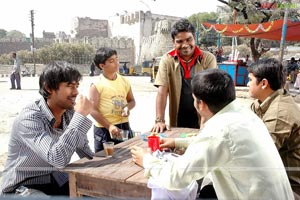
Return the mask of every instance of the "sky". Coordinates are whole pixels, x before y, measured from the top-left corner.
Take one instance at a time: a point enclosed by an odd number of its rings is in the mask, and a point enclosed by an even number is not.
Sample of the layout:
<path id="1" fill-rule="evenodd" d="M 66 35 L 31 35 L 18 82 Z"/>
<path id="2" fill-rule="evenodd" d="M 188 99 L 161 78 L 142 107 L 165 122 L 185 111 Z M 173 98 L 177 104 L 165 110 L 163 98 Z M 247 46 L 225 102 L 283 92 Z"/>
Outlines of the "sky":
<path id="1" fill-rule="evenodd" d="M 108 19 L 117 13 L 122 14 L 126 11 L 134 11 L 141 10 L 145 11 L 149 10 L 155 14 L 159 14 L 182 17 L 186 17 L 199 12 L 207 12 L 216 11 L 217 7 L 220 3 L 216 0 L 72 0 L 74 1 L 66 0 L 16 0 L 12 1 L 5 1 L 1 2 L 0 13 L 0 29 L 4 29 L 7 31 L 18 30 L 25 34 L 28 38 L 31 32 L 30 10 L 34 10 L 34 20 L 35 24 L 34 29 L 35 37 L 42 37 L 42 31 L 58 33 L 56 32 L 63 31 L 69 35 L 73 26 L 73 19 L 76 17 L 89 17 L 93 19 Z"/>

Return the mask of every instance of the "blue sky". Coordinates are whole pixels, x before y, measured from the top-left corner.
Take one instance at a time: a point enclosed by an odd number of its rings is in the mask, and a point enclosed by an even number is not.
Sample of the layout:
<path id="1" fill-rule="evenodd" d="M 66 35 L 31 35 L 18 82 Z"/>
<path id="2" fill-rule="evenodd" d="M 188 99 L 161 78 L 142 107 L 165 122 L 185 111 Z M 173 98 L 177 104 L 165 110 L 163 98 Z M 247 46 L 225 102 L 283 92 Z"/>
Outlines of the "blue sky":
<path id="1" fill-rule="evenodd" d="M 72 20 L 76 17 L 90 17 L 96 19 L 107 19 L 117 13 L 124 13 L 124 11 L 131 11 L 142 10 L 144 11 L 151 10 L 152 13 L 183 17 L 189 16 L 194 13 L 216 11 L 218 3 L 217 0 L 135 0 L 76 0 L 72 1 L 66 0 L 16 0 L 12 1 L 5 1 L 0 8 L 0 28 L 4 29 L 8 31 L 15 30 L 19 30 L 29 36 L 31 31 L 30 14 L 30 10 L 34 10 L 35 14 L 35 37 L 42 37 L 43 30 L 50 32 L 64 31 L 69 35 L 72 28 Z"/>

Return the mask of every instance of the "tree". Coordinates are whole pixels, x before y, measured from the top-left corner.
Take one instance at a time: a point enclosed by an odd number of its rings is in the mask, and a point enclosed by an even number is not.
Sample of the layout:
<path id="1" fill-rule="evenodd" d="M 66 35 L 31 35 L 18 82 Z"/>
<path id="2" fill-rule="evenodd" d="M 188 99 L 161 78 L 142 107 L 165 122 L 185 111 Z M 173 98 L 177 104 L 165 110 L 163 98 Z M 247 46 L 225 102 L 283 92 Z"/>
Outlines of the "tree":
<path id="1" fill-rule="evenodd" d="M 223 0 L 217 0 L 230 8 L 230 12 L 234 11 L 235 17 L 234 21 L 238 23 L 250 24 L 255 23 L 261 23 L 269 21 L 278 19 L 282 19 L 284 15 L 284 9 L 280 9 L 281 3 L 275 0 L 262 3 L 258 1 L 254 0 L 231 0 L 227 1 Z M 255 62 L 264 54 L 270 50 L 269 46 L 270 46 L 269 42 L 256 38 L 251 38 L 249 45 L 251 50 L 252 58 Z M 291 9 L 289 17 L 292 19 L 298 19 L 300 16 L 297 9 L 292 9 Z M 290 6 L 292 8 L 291 0 L 287 0 L 284 7 L 287 8 Z"/>
<path id="2" fill-rule="evenodd" d="M 7 32 L 6 38 L 7 37 L 17 39 L 25 38 L 27 36 L 25 34 L 21 32 L 16 30 L 14 30 Z"/>
<path id="3" fill-rule="evenodd" d="M 213 12 L 207 13 L 209 12 L 202 12 L 204 13 L 199 13 L 191 15 L 188 19 L 196 28 L 196 38 L 198 43 L 197 45 L 201 44 L 205 46 L 211 46 L 215 45 L 216 37 L 217 39 L 217 34 L 214 32 L 206 32 L 200 31 L 199 32 L 201 23 L 209 21 L 214 22 L 218 19 L 218 17 L 217 13 Z"/>
<path id="4" fill-rule="evenodd" d="M 3 29 L 0 29 L 0 39 L 6 37 L 7 33 L 7 31 Z"/>
<path id="5" fill-rule="evenodd" d="M 65 61 L 74 64 L 90 64 L 92 61 L 92 59 L 96 50 L 95 47 L 92 46 L 88 44 L 72 44 L 66 43 L 60 44 L 56 43 L 51 45 L 40 48 L 35 50 L 35 59 L 36 63 L 45 64 L 47 64 L 54 61 Z M 22 63 L 32 63 L 32 52 L 27 50 L 17 51 L 18 56 L 22 61 Z M 0 55 L 0 64 L 8 64 L 10 59 L 10 54 L 4 54 Z"/>

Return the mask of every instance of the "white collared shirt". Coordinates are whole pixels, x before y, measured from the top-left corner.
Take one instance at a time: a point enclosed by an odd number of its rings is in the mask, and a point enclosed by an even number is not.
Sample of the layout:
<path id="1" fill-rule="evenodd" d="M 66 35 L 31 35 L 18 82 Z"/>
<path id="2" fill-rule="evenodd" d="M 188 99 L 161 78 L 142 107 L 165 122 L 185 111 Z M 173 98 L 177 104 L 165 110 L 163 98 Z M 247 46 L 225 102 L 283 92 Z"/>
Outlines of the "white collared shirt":
<path id="1" fill-rule="evenodd" d="M 145 176 L 154 178 L 160 186 L 170 190 L 176 190 L 184 188 L 190 184 L 193 180 L 197 180 L 202 178 L 211 172 L 213 184 L 219 199 L 293 199 L 293 194 L 282 161 L 270 135 L 267 129 L 261 120 L 249 109 L 244 108 L 235 101 L 229 104 L 207 121 L 197 136 L 185 139 L 175 139 L 176 146 L 186 146 L 189 144 L 185 154 L 173 160 L 173 162 L 164 162 L 157 159 L 148 154 L 144 157 Z"/>

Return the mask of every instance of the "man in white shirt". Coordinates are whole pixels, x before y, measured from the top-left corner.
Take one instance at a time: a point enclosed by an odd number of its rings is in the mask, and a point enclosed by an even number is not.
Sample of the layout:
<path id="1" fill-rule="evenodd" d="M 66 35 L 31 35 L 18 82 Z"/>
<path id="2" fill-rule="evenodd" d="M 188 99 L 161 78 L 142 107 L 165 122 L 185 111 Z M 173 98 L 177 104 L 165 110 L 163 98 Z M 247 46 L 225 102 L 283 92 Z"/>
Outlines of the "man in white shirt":
<path id="1" fill-rule="evenodd" d="M 167 138 L 161 139 L 160 148 L 187 147 L 186 151 L 182 156 L 175 158 L 168 162 L 163 161 L 154 157 L 143 149 L 139 147 L 133 147 L 131 151 L 133 157 L 133 161 L 145 168 L 145 176 L 153 179 L 157 185 L 168 190 L 175 191 L 181 190 L 189 186 L 194 180 L 198 180 L 210 173 L 212 180 L 218 199 L 293 199 L 293 195 L 289 181 L 279 154 L 269 133 L 263 122 L 248 108 L 239 105 L 235 98 L 235 89 L 233 81 L 229 74 L 219 69 L 209 69 L 196 75 L 192 81 L 192 89 L 195 108 L 201 116 L 201 129 L 198 135 L 192 138 Z"/>
<path id="2" fill-rule="evenodd" d="M 20 70 L 21 72 L 20 66 L 20 62 L 19 58 L 18 58 L 16 53 L 14 53 L 16 52 L 12 53 L 13 63 L 14 61 L 13 65 L 12 70 L 10 77 L 11 83 L 11 88 L 9 89 L 16 89 L 20 90 L 21 88 L 21 81 Z"/>

